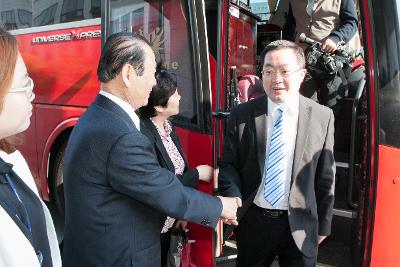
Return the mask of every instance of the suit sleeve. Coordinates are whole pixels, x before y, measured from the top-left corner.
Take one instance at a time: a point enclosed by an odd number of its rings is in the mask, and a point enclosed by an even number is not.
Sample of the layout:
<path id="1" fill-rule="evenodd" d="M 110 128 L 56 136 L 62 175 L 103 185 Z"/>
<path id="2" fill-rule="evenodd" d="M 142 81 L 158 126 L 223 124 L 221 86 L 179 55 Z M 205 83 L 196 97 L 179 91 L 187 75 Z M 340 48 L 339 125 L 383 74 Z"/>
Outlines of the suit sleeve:
<path id="1" fill-rule="evenodd" d="M 316 193 L 318 209 L 319 228 L 318 233 L 319 235 L 326 236 L 330 235 L 331 229 L 331 224 L 333 212 L 334 199 L 335 179 L 335 170 L 336 170 L 334 157 L 333 153 L 334 137 L 334 115 L 330 109 L 330 116 L 324 146 L 319 159 L 318 164 L 316 176 Z"/>
<path id="2" fill-rule="evenodd" d="M 222 159 L 219 163 L 219 172 L 218 185 L 220 193 L 224 196 L 233 197 L 238 197 L 242 198 L 241 193 L 241 184 L 240 175 L 237 168 L 239 165 L 239 159 L 238 150 L 239 142 L 237 121 L 238 111 L 237 109 L 233 109 L 227 122 L 227 128 L 224 140 L 223 153 Z"/>
<path id="3" fill-rule="evenodd" d="M 358 29 L 358 18 L 355 5 L 353 0 L 342 0 L 341 3 L 340 12 L 339 16 L 341 22 L 339 26 L 332 31 L 328 38 L 332 39 L 336 44 L 340 41 L 344 41 L 346 43 L 355 35 Z"/>
<path id="4" fill-rule="evenodd" d="M 191 188 L 182 185 L 173 173 L 160 166 L 155 155 L 154 150 L 147 137 L 139 133 L 130 133 L 121 137 L 114 145 L 110 152 L 107 167 L 107 175 L 111 186 L 117 191 L 129 196 L 170 216 L 208 226 L 215 227 L 222 210 L 222 202 L 216 197 L 205 194 Z"/>
<path id="5" fill-rule="evenodd" d="M 181 181 L 184 186 L 186 186 L 194 188 L 198 186 L 199 182 L 199 174 L 196 168 L 192 169 L 185 169 L 184 173 L 181 175 L 177 175 L 178 179 Z"/>

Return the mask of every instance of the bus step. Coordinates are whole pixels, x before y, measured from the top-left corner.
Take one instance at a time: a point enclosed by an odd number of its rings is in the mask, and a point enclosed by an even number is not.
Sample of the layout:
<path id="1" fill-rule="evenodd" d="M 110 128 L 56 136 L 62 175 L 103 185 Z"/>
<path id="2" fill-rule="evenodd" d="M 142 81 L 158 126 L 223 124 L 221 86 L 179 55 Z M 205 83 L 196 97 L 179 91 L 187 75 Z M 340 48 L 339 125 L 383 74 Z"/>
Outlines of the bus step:
<path id="1" fill-rule="evenodd" d="M 333 211 L 333 215 L 346 218 L 352 219 L 357 218 L 357 212 L 352 210 L 348 210 L 336 208 L 334 208 Z"/>
<path id="2" fill-rule="evenodd" d="M 237 251 L 236 241 L 232 240 L 226 240 L 223 246 L 223 252 L 222 256 L 216 258 L 215 263 L 216 261 L 216 267 L 235 267 L 236 265 Z M 318 262 L 316 266 L 317 267 L 336 267 L 336 265 L 334 265 Z M 270 267 L 279 267 L 279 263 L 277 257 L 273 262 Z M 257 265 L 256 267 L 262 267 L 258 265 Z M 323 259 L 324 261 L 324 256 Z"/>
<path id="3" fill-rule="evenodd" d="M 336 168 L 343 168 L 348 169 L 349 167 L 349 163 L 345 162 L 335 162 L 336 166 Z"/>
<path id="4" fill-rule="evenodd" d="M 236 257 L 232 258 L 231 259 L 228 255 L 227 257 L 220 257 L 216 258 L 216 267 L 235 267 L 236 265 Z M 316 267 L 335 267 L 337 266 L 327 264 L 319 263 L 317 263 Z M 273 263 L 272 263 L 270 267 L 279 267 L 279 264 L 278 259 L 275 259 Z M 237 256 L 236 254 L 235 256 Z"/>
<path id="5" fill-rule="evenodd" d="M 236 241 L 232 240 L 226 240 L 224 244 L 222 249 L 223 253 L 221 256 L 216 258 L 216 267 L 235 267 L 236 265 L 237 252 Z"/>
<path id="6" fill-rule="evenodd" d="M 217 257 L 216 260 L 216 267 L 235 267 L 236 265 L 236 261 L 237 255 L 231 255 L 229 256 L 225 256 Z"/>

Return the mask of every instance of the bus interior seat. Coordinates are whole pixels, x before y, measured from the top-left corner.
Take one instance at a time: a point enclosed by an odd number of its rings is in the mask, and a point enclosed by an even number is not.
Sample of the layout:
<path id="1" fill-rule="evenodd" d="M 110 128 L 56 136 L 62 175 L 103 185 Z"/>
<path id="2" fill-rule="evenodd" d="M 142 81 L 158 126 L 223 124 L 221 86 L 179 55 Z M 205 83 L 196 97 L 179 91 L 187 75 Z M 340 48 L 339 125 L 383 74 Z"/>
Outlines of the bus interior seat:
<path id="1" fill-rule="evenodd" d="M 258 76 L 254 75 L 246 75 L 242 76 L 238 83 L 239 96 L 240 100 L 241 103 L 246 102 L 264 94 L 264 91 L 262 82 Z"/>

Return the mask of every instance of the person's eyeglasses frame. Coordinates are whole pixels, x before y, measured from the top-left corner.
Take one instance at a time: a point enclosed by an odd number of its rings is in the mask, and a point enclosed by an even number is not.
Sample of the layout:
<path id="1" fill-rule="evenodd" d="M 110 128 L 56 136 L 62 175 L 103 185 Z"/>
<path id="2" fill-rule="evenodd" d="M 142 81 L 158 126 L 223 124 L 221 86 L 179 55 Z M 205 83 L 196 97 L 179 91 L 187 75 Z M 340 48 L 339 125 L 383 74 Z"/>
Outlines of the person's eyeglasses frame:
<path id="1" fill-rule="evenodd" d="M 272 70 L 271 73 L 266 73 L 267 69 L 264 69 L 261 71 L 262 75 L 266 77 L 267 78 L 271 78 L 276 76 L 274 75 L 279 75 L 280 78 L 286 79 L 293 75 L 295 73 L 304 69 L 305 68 L 301 68 L 291 71 L 287 71 L 287 73 L 282 73 L 282 71 L 278 71 Z M 283 72 L 285 72 L 284 70 Z"/>
<path id="2" fill-rule="evenodd" d="M 8 91 L 11 93 L 18 92 L 25 92 L 25 94 L 28 100 L 32 101 L 35 95 L 33 90 L 34 88 L 34 84 L 33 80 L 29 77 L 28 78 L 28 85 L 23 87 L 17 88 L 12 88 Z"/>

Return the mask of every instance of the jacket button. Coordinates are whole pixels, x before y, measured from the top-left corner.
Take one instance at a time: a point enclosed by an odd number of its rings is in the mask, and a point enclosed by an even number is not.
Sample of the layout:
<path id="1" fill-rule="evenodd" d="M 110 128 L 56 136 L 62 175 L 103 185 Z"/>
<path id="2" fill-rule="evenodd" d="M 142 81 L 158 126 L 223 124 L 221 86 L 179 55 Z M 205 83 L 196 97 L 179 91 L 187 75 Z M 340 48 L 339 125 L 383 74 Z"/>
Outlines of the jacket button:
<path id="1" fill-rule="evenodd" d="M 202 225 L 207 226 L 210 224 L 210 221 L 206 219 L 203 219 L 201 223 Z"/>

